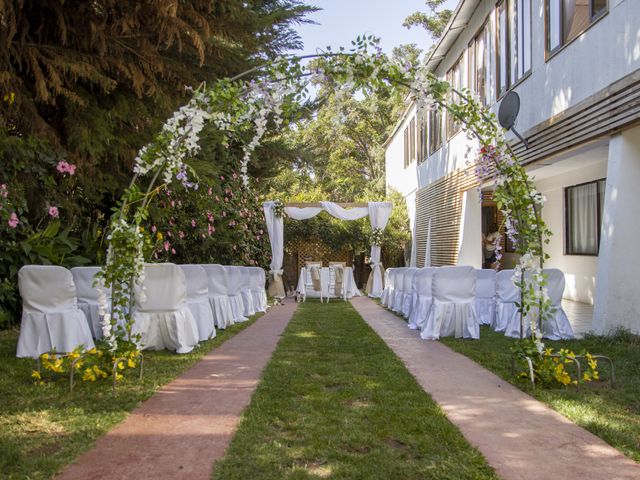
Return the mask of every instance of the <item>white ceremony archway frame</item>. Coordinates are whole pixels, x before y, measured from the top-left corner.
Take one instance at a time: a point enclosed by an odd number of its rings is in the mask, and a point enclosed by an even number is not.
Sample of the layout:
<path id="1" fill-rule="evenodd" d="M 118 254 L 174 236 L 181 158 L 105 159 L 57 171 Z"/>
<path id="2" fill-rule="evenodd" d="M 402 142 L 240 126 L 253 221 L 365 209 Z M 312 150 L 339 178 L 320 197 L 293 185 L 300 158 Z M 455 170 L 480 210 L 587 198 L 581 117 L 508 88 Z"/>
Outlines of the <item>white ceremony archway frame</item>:
<path id="1" fill-rule="evenodd" d="M 356 206 L 349 208 L 345 208 L 339 204 L 332 202 L 324 201 L 319 203 L 309 204 L 284 205 L 284 212 L 291 218 L 297 220 L 306 220 L 314 217 L 324 210 L 334 217 L 343 220 L 355 220 L 369 216 L 371 226 L 373 230 L 384 230 L 392 213 L 392 202 L 368 202 L 362 206 Z M 284 256 L 284 222 L 283 215 L 278 215 L 276 209 L 277 201 L 266 201 L 263 206 L 272 254 L 269 276 L 269 291 L 275 298 L 282 298 L 286 296 L 282 278 L 283 272 L 282 268 Z M 375 298 L 381 298 L 383 287 L 383 272 L 381 260 L 381 245 L 372 245 L 370 257 L 372 272 L 371 286 L 368 296 Z"/>

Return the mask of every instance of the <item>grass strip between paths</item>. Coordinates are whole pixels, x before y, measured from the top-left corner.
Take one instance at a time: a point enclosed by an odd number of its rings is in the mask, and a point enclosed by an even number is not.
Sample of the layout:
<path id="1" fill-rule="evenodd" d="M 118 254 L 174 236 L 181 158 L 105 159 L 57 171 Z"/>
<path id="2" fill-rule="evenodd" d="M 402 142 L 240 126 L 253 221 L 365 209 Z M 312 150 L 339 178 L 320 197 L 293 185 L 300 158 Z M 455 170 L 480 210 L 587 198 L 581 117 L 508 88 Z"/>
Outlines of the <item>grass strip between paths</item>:
<path id="1" fill-rule="evenodd" d="M 217 332 L 216 338 L 205 342 L 188 354 L 180 355 L 167 351 L 144 352 L 144 375 L 142 381 L 137 381 L 137 369 L 129 372 L 124 380 L 118 383 L 116 396 L 111 395 L 111 381 L 91 383 L 79 382 L 70 394 L 68 375 L 42 385 L 34 385 L 30 377 L 31 372 L 35 367 L 35 360 L 17 359 L 15 355 L 18 331 L 0 331 L 0 438 L 0 478 L 11 479 L 48 479 L 82 453 L 92 447 L 96 439 L 124 419 L 129 412 L 156 392 L 160 387 L 176 378 L 213 348 L 221 344 L 252 324 L 262 314 L 257 314 L 247 321 Z M 43 378 L 51 378 L 51 374 L 46 373 Z"/>
<path id="2" fill-rule="evenodd" d="M 574 387 L 551 389 L 537 388 L 533 390 L 527 381 L 515 379 L 511 371 L 511 356 L 510 349 L 515 340 L 493 331 L 490 327 L 481 327 L 480 340 L 473 341 L 443 337 L 441 341 L 454 350 L 470 358 L 512 384 L 552 407 L 570 420 L 593 433 L 637 462 L 640 461 L 640 337 L 622 331 L 610 337 L 588 335 L 584 339 L 567 341 L 544 341 L 545 345 L 554 349 L 567 348 L 577 353 L 586 350 L 594 354 L 604 354 L 613 359 L 616 377 L 616 388 L 610 389 L 607 382 L 599 382 L 595 384 L 583 384 L 579 390 Z M 609 379 L 608 365 L 604 362 L 599 362 L 602 378 Z"/>
<path id="3" fill-rule="evenodd" d="M 446 418 L 441 410 L 420 387 L 401 362 L 349 304 L 339 301 L 324 304 L 308 301 L 300 305 L 277 347 L 226 455 L 216 466 L 213 477 L 220 480 L 273 479 L 440 479 L 495 479 L 495 474 L 484 459 Z"/>

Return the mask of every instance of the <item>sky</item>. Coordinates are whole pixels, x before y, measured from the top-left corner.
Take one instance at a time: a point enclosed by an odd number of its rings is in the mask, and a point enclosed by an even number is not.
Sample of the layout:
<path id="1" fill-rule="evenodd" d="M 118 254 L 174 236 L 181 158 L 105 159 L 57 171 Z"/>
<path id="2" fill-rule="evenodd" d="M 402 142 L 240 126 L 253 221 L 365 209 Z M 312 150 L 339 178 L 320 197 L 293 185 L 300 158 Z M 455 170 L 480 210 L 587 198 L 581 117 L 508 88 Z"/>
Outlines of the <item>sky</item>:
<path id="1" fill-rule="evenodd" d="M 358 35 L 371 34 L 381 38 L 381 46 L 386 53 L 390 53 L 394 47 L 402 44 L 415 43 L 423 50 L 427 50 L 432 43 L 430 36 L 422 27 L 415 27 L 408 29 L 402 26 L 404 19 L 415 11 L 426 11 L 424 0 L 311 0 L 307 2 L 323 9 L 307 17 L 320 25 L 309 24 L 297 26 L 297 29 L 304 43 L 304 49 L 294 53 L 299 54 L 314 54 L 319 47 L 323 49 L 328 45 L 335 49 L 340 46 L 348 48 Z M 450 0 L 446 3 L 448 8 L 455 8 L 457 0 Z"/>

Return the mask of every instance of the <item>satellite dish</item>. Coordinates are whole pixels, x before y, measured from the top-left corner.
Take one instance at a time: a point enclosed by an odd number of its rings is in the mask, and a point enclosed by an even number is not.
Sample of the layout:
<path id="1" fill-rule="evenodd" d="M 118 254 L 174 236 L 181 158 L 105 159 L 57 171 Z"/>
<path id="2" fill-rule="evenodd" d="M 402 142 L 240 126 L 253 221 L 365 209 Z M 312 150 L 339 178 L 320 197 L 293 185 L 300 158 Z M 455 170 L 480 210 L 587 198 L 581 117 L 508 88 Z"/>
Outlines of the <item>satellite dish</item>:
<path id="1" fill-rule="evenodd" d="M 498 120 L 501 126 L 506 130 L 511 130 L 523 143 L 527 150 L 529 146 L 527 141 L 514 129 L 516 122 L 520 107 L 520 99 L 518 95 L 515 91 L 509 91 L 503 98 L 500 104 L 498 112 Z"/>

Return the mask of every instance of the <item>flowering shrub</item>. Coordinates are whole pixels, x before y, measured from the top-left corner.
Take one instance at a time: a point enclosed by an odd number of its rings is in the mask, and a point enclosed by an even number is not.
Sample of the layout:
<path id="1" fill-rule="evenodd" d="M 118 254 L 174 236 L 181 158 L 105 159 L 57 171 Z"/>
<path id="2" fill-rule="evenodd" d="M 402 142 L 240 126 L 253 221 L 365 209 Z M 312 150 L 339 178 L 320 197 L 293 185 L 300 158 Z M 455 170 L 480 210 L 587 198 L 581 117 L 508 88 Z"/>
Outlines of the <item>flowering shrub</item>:
<path id="1" fill-rule="evenodd" d="M 578 361 L 578 355 L 571 351 L 567 349 L 561 349 L 556 352 L 551 348 L 547 348 L 533 338 L 519 340 L 512 348 L 512 352 L 522 367 L 517 374 L 518 378 L 529 379 L 530 375 L 526 358 L 530 359 L 533 365 L 534 382 L 544 386 L 559 386 L 576 385 L 581 381 L 588 382 L 599 379 L 599 373 L 597 369 L 597 362 L 589 352 L 583 352 L 578 354 L 585 359 L 587 368 L 582 374 L 582 378 L 573 380 L 566 366 Z"/>
<path id="2" fill-rule="evenodd" d="M 110 378 L 113 374 L 113 367 L 116 359 L 124 359 L 116 365 L 115 380 L 121 380 L 126 370 L 138 368 L 140 360 L 140 354 L 134 343 L 122 342 L 116 350 L 112 350 L 99 343 L 95 348 L 85 351 L 83 345 L 68 354 L 45 353 L 40 356 L 40 363 L 44 372 L 68 375 L 72 369 L 84 382 L 93 382 L 97 380 Z M 41 371 L 34 370 L 31 375 L 36 383 L 42 383 L 44 379 Z"/>

